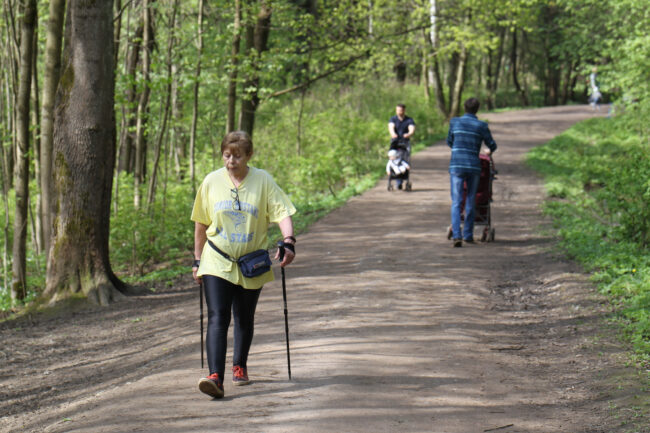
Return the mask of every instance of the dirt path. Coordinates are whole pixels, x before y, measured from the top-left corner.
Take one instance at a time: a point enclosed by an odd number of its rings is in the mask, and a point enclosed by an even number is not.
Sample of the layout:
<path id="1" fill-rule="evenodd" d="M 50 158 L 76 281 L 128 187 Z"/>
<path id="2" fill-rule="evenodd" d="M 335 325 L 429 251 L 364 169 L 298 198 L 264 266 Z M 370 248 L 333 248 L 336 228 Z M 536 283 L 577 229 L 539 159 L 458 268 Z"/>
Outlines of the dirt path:
<path id="1" fill-rule="evenodd" d="M 626 411 L 637 392 L 632 383 L 632 371 L 624 369 L 625 355 L 602 320 L 608 313 L 579 269 L 552 251 L 553 240 L 538 233 L 544 221 L 538 209 L 544 195 L 538 179 L 521 163 L 524 152 L 592 114 L 585 106 L 518 111 L 487 116 L 500 150 L 494 155 L 500 173 L 495 185 L 493 216 L 497 242 L 452 249 L 444 234 L 449 219 L 448 148 L 439 144 L 414 156 L 414 192 L 386 192 L 384 182 L 318 222 L 298 240 L 299 260 L 288 271 L 293 381 L 287 381 L 281 292 L 278 280 L 264 289 L 257 314 L 256 335 L 248 365 L 253 385 L 236 388 L 226 382 L 226 399 L 214 401 L 199 393 L 195 383 L 205 372 L 199 369 L 198 292 L 188 279 L 108 308 L 87 307 L 77 312 L 0 325 L 0 413 L 1 431 L 66 432 L 481 432 L 624 432 L 636 421 L 638 431 L 649 432 L 648 426 Z"/>

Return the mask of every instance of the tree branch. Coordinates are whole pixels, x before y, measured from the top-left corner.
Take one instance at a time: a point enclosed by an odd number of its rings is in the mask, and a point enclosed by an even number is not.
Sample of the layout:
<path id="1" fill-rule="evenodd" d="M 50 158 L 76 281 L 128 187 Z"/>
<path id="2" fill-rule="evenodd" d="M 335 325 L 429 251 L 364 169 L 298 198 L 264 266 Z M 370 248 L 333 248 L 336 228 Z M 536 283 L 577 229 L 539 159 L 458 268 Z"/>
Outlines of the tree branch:
<path id="1" fill-rule="evenodd" d="M 306 81 L 298 85 L 282 90 L 273 93 L 267 96 L 265 99 L 269 99 L 299 90 L 309 86 L 314 82 L 321 79 L 326 77 L 346 68 L 353 63 L 358 60 L 362 58 L 366 57 L 370 55 L 370 50 L 366 50 L 363 54 L 347 59 L 347 60 L 331 70 L 309 79 Z"/>

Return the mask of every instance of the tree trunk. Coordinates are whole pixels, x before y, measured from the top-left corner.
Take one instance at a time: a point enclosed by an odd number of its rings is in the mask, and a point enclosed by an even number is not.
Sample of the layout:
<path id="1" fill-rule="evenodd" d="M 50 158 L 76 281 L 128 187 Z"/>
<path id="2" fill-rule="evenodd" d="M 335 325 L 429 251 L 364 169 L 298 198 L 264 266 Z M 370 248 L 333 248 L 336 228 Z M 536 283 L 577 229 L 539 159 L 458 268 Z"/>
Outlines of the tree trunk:
<path id="1" fill-rule="evenodd" d="M 448 116 L 451 117 L 460 114 L 460 104 L 464 87 L 466 67 L 467 67 L 468 52 L 467 48 L 463 45 L 458 57 L 458 63 L 456 71 L 456 78 L 452 93 L 450 109 Z"/>
<path id="2" fill-rule="evenodd" d="M 247 54 L 253 56 L 251 68 L 252 72 L 246 80 L 243 87 L 246 89 L 242 99 L 239 125 L 239 129 L 248 132 L 251 138 L 253 134 L 256 110 L 259 104 L 258 87 L 259 89 L 259 73 L 262 53 L 266 51 L 270 29 L 272 10 L 266 1 L 262 1 L 260 10 L 257 16 L 257 20 L 253 29 L 249 24 L 247 31 Z M 255 52 L 251 53 L 253 47 Z"/>
<path id="3" fill-rule="evenodd" d="M 142 66 L 142 75 L 143 85 L 138 104 L 136 123 L 134 178 L 134 206 L 137 210 L 140 206 L 141 196 L 140 185 L 144 182 L 146 161 L 145 160 L 146 151 L 145 138 L 146 119 L 150 92 L 150 71 L 152 42 L 151 31 L 151 17 L 150 4 L 149 0 L 143 0 L 143 13 Z"/>
<path id="4" fill-rule="evenodd" d="M 147 205 L 149 212 L 154 202 L 157 179 L 157 175 L 162 148 L 163 141 L 166 134 L 171 102 L 172 84 L 172 53 L 175 42 L 175 30 L 177 22 L 176 18 L 179 0 L 175 0 L 172 9 L 171 13 L 169 31 L 170 31 L 167 49 L 167 75 L 166 98 L 164 105 L 162 124 L 156 143 L 153 167 L 150 179 L 147 196 Z"/>
<path id="5" fill-rule="evenodd" d="M 40 144 L 40 102 L 38 72 L 38 28 L 36 28 L 32 40 L 33 45 L 32 54 L 32 83 L 31 87 L 32 93 L 32 104 L 33 110 L 31 110 L 32 124 L 31 128 L 34 146 L 34 178 L 38 181 L 40 178 L 40 163 L 41 159 Z M 29 200 L 36 203 L 36 214 L 29 208 L 33 226 L 32 239 L 34 245 L 38 266 L 38 257 L 43 250 L 43 238 L 42 223 L 40 217 L 41 200 L 40 187 L 36 195 L 36 199 Z M 37 15 L 36 20 L 39 20 Z"/>
<path id="6" fill-rule="evenodd" d="M 8 31 L 6 43 L 6 59 L 2 66 L 8 67 L 6 70 L 7 78 L 6 85 L 7 107 L 7 129 L 11 137 L 10 151 L 6 152 L 5 169 L 6 167 L 9 183 L 9 189 L 13 188 L 16 149 L 17 145 L 17 111 L 14 107 L 18 107 L 18 59 L 20 58 L 19 47 L 19 35 L 16 29 L 13 9 L 14 5 L 5 3 L 2 9 L 5 20 L 5 24 Z"/>
<path id="7" fill-rule="evenodd" d="M 403 60 L 398 60 L 396 64 L 394 66 L 395 77 L 398 84 L 403 85 L 406 81 L 407 69 L 407 65 L 405 61 Z"/>
<path id="8" fill-rule="evenodd" d="M 516 91 L 520 98 L 523 106 L 528 106 L 528 100 L 526 94 L 522 89 L 520 85 L 518 80 L 517 55 L 517 29 L 515 28 L 512 33 L 511 63 L 512 77 L 513 83 L 515 87 Z"/>
<path id="9" fill-rule="evenodd" d="M 173 152 L 173 157 L 176 175 L 179 180 L 184 179 L 185 173 L 183 169 L 183 165 L 187 158 L 187 143 L 185 131 L 182 122 L 183 103 L 179 96 L 178 67 L 174 62 L 172 65 L 172 92 L 171 101 L 172 117 L 174 120 L 172 130 L 171 148 L 170 151 Z"/>
<path id="10" fill-rule="evenodd" d="M 52 244 L 48 257 L 46 286 L 44 297 L 52 303 L 75 294 L 84 296 L 93 302 L 104 305 L 120 298 L 127 287 L 113 274 L 109 260 L 109 241 L 111 190 L 113 171 L 115 163 L 115 144 L 116 136 L 114 106 L 114 48 L 112 2 L 88 2 L 84 0 L 70 0 L 65 30 L 65 43 L 62 74 L 55 101 L 54 150 L 54 186 L 57 214 L 54 221 Z"/>
<path id="11" fill-rule="evenodd" d="M 560 71 L 558 67 L 559 61 L 558 55 L 553 52 L 553 48 L 557 43 L 558 37 L 556 33 L 557 25 L 556 18 L 559 12 L 557 6 L 550 4 L 546 7 L 546 26 L 548 30 L 546 34 L 546 42 L 545 46 L 546 52 L 546 63 L 547 67 L 546 76 L 546 105 L 557 105 L 559 100 Z"/>
<path id="12" fill-rule="evenodd" d="M 14 220 L 14 227 L 11 295 L 12 299 L 24 299 L 26 295 L 26 240 L 28 216 L 29 186 L 30 103 L 31 84 L 33 61 L 33 38 L 36 26 L 36 15 L 37 9 L 36 0 L 30 0 L 26 2 L 21 25 L 20 66 L 18 93 L 17 118 L 17 138 L 15 180 L 15 197 L 16 204 Z"/>
<path id="13" fill-rule="evenodd" d="M 422 71 L 424 86 L 424 90 L 425 100 L 429 105 L 431 98 L 430 90 L 431 78 L 431 70 L 428 59 L 430 56 L 431 51 L 429 48 L 430 45 L 425 29 L 422 29 L 422 35 L 424 40 L 422 50 Z"/>
<path id="14" fill-rule="evenodd" d="M 52 183 L 53 111 L 54 99 L 60 74 L 61 62 L 61 52 L 63 25 L 66 0 L 52 0 L 49 5 L 49 18 L 47 31 L 44 64 L 45 62 L 41 112 L 41 129 L 40 150 L 41 154 L 40 175 L 41 204 L 40 208 L 43 234 L 44 250 L 49 252 L 52 226 Z"/>
<path id="15" fill-rule="evenodd" d="M 142 47 L 141 41 L 144 33 L 144 26 L 142 18 L 140 18 L 133 36 L 129 39 L 126 60 L 126 68 L 125 73 L 130 79 L 130 83 L 127 87 L 126 94 L 126 106 L 125 115 L 122 119 L 122 129 L 125 130 L 124 141 L 120 146 L 121 152 L 118 170 L 133 174 L 134 166 L 134 145 L 135 141 L 134 130 L 136 126 L 137 110 L 136 106 L 137 94 L 136 75 Z"/>
<path id="16" fill-rule="evenodd" d="M 118 13 L 116 21 L 115 19 L 114 30 L 115 39 L 114 42 L 114 64 L 116 65 L 118 64 L 120 44 L 122 21 L 121 11 L 122 9 L 122 0 L 114 0 L 115 11 Z"/>
<path id="17" fill-rule="evenodd" d="M 447 74 L 446 78 L 448 91 L 448 104 L 447 108 L 448 116 L 451 117 L 456 116 L 452 109 L 454 94 L 454 90 L 456 83 L 456 79 L 458 75 L 459 65 L 460 53 L 456 51 L 457 52 L 453 52 L 447 66 L 448 66 Z"/>
<path id="18" fill-rule="evenodd" d="M 204 7 L 204 0 L 199 0 L 199 5 L 197 29 L 197 61 L 195 71 L 195 78 L 193 90 L 193 111 L 190 135 L 190 147 L 189 151 L 190 155 L 190 178 L 193 191 L 196 191 L 195 184 L 195 156 L 196 136 L 198 117 L 199 82 L 201 71 L 201 59 L 203 48 L 203 36 L 202 32 Z"/>
<path id="19" fill-rule="evenodd" d="M 569 87 L 571 83 L 571 78 L 573 67 L 573 62 L 569 61 L 565 66 L 566 67 L 564 81 L 563 79 L 562 97 L 561 104 L 563 105 L 567 104 L 569 97 Z"/>
<path id="20" fill-rule="evenodd" d="M 237 85 L 238 67 L 240 46 L 241 34 L 241 0 L 235 0 L 235 10 L 234 17 L 233 38 L 231 56 L 231 70 L 229 79 L 228 98 L 227 124 L 226 131 L 227 133 L 233 131 L 235 127 L 236 94 Z"/>
<path id="21" fill-rule="evenodd" d="M 501 28 L 499 32 L 499 46 L 496 54 L 492 49 L 488 50 L 486 87 L 488 95 L 486 103 L 488 110 L 496 108 L 496 92 L 497 92 L 503 53 L 505 34 L 505 28 Z"/>

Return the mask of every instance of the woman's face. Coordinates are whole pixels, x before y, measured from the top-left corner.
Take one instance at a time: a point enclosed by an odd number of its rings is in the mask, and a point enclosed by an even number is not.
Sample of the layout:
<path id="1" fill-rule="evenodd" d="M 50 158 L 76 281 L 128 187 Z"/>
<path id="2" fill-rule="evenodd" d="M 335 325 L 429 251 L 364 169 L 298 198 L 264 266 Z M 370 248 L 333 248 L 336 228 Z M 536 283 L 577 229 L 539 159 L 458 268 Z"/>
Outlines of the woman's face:
<path id="1" fill-rule="evenodd" d="M 222 154 L 222 158 L 224 162 L 225 167 L 230 171 L 234 171 L 236 172 L 243 169 L 247 167 L 247 163 L 252 155 L 247 155 L 239 149 L 234 147 L 227 147 Z"/>

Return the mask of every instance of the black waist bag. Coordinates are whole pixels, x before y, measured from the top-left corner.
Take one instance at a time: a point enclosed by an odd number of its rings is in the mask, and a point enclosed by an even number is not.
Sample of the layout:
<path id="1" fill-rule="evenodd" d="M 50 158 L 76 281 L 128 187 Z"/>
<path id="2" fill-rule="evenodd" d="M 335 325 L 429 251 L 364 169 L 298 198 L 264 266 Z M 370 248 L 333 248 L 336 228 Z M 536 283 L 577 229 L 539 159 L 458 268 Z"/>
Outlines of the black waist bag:
<path id="1" fill-rule="evenodd" d="M 268 251 L 263 249 L 257 250 L 242 256 L 238 259 L 234 259 L 220 249 L 212 242 L 208 239 L 209 245 L 222 256 L 238 265 L 244 277 L 251 278 L 261 275 L 269 271 L 271 268 L 272 263 Z"/>

